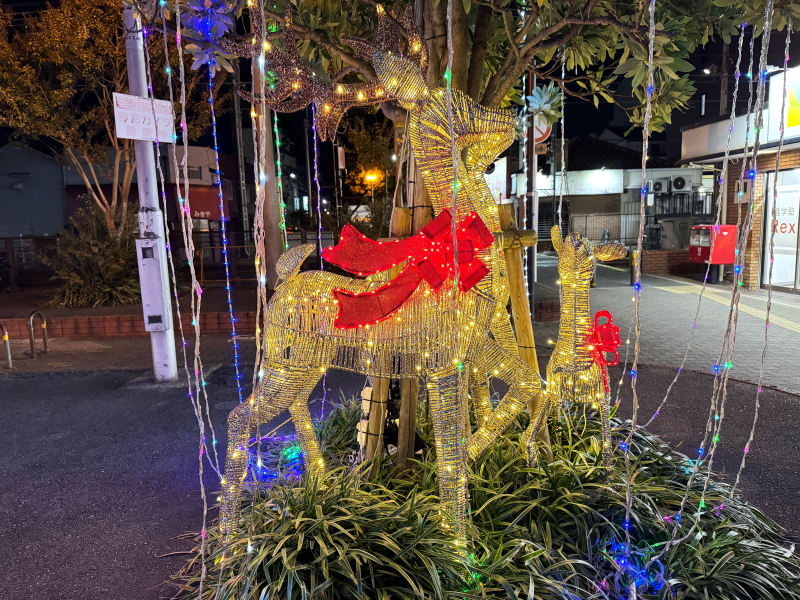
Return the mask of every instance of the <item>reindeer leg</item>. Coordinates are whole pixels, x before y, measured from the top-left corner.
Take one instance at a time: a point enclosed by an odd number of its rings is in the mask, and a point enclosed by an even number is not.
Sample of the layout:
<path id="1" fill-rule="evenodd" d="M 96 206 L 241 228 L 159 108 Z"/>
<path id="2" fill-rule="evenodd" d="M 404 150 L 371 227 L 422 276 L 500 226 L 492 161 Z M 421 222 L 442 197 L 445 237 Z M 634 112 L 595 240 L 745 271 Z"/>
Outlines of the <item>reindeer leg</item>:
<path id="1" fill-rule="evenodd" d="M 497 342 L 489 340 L 474 367 L 479 372 L 487 372 L 491 375 L 500 379 L 509 385 L 509 390 L 491 414 L 490 418 L 469 438 L 468 453 L 470 458 L 475 459 L 492 443 L 497 439 L 527 406 L 529 400 L 541 395 L 541 382 L 537 373 L 516 355 L 501 347 Z M 532 426 L 540 421 L 537 415 L 532 415 L 531 420 Z"/>
<path id="2" fill-rule="evenodd" d="M 611 467 L 612 463 L 613 453 L 610 431 L 610 420 L 609 416 L 610 408 L 610 399 L 607 395 L 599 403 L 599 408 L 601 420 L 602 434 L 602 463 L 604 467 Z"/>
<path id="3" fill-rule="evenodd" d="M 488 377 L 482 373 L 474 373 L 470 380 L 470 392 L 472 403 L 474 409 L 477 427 L 484 425 L 490 419 L 492 411 Z"/>
<path id="4" fill-rule="evenodd" d="M 448 528 L 453 531 L 457 539 L 464 539 L 466 534 L 467 504 L 467 481 L 465 412 L 467 408 L 467 394 L 468 376 L 466 368 L 460 372 L 455 368 L 432 375 L 432 382 L 428 385 L 437 456 L 440 494 L 440 502 L 448 523 Z"/>
<path id="5" fill-rule="evenodd" d="M 322 477 L 325 472 L 325 463 L 320 450 L 318 438 L 314 429 L 308 405 L 308 396 L 319 379 L 318 377 L 311 386 L 307 393 L 298 393 L 294 402 L 289 408 L 295 427 L 299 443 L 302 451 L 306 473 L 313 477 Z"/>
<path id="6" fill-rule="evenodd" d="M 228 418 L 228 439 L 225 475 L 222 480 L 220 528 L 225 539 L 229 538 L 237 526 L 239 518 L 242 483 L 245 478 L 248 459 L 248 442 L 251 432 L 257 425 L 268 422 L 290 406 L 295 396 L 290 392 L 301 385 L 302 379 L 308 377 L 306 370 L 297 371 L 276 366 L 264 368 L 265 375 L 253 394 L 244 402 L 232 410 Z"/>

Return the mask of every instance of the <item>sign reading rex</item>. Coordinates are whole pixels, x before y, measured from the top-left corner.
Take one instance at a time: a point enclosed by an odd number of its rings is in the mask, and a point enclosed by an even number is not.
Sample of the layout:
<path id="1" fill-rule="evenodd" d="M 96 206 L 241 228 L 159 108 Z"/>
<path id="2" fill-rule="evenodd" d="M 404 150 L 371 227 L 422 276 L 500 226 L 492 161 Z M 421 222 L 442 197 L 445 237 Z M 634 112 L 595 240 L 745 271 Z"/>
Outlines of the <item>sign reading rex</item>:
<path id="1" fill-rule="evenodd" d="M 170 101 L 160 100 L 153 100 L 146 98 L 118 93 L 114 93 L 114 107 L 117 137 L 121 138 L 138 140 L 171 142 L 174 134 L 174 115 Z"/>

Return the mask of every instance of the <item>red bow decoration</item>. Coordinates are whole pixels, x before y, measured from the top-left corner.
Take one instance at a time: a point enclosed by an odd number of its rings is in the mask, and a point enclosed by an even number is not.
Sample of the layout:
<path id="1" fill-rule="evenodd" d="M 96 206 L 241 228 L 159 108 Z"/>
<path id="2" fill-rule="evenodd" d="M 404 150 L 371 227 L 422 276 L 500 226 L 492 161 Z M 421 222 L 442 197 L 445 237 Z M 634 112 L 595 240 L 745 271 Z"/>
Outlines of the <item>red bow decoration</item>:
<path id="1" fill-rule="evenodd" d="M 596 313 L 594 317 L 594 325 L 586 340 L 591 349 L 595 362 L 602 368 L 604 388 L 606 393 L 610 393 L 610 388 L 608 380 L 607 366 L 617 364 L 619 359 L 617 348 L 621 345 L 620 328 L 613 324 L 613 318 L 610 312 L 604 310 Z M 605 318 L 607 323 L 599 324 L 598 322 L 600 318 Z M 612 354 L 614 359 L 610 360 L 606 358 L 606 354 Z"/>
<path id="2" fill-rule="evenodd" d="M 338 245 L 323 249 L 323 259 L 351 273 L 363 276 L 384 271 L 404 261 L 409 262 L 398 276 L 381 287 L 366 293 L 356 293 L 343 289 L 334 289 L 333 293 L 339 304 L 339 311 L 334 324 L 337 328 L 348 329 L 376 323 L 387 318 L 398 310 L 424 279 L 434 291 L 454 275 L 453 255 L 452 220 L 450 211 L 444 210 L 416 235 L 405 239 L 387 242 L 377 242 L 362 235 L 350 223 L 344 227 Z M 494 236 L 476 212 L 471 212 L 458 226 L 456 231 L 459 272 L 458 288 L 463 292 L 467 292 L 489 273 L 489 268 L 476 257 L 476 252 L 490 247 L 494 241 Z"/>

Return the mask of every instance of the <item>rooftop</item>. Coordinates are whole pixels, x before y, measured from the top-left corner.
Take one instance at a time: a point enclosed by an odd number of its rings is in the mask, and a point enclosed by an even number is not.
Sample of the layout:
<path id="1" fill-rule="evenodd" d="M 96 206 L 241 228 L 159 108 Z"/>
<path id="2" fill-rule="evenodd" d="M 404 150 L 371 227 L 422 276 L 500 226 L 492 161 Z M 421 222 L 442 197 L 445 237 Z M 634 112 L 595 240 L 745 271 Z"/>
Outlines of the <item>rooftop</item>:
<path id="1" fill-rule="evenodd" d="M 640 152 L 623 147 L 586 135 L 582 135 L 567 141 L 567 171 L 574 171 L 595 170 L 603 168 L 608 169 L 641 169 L 642 156 Z M 676 166 L 672 162 L 657 158 L 651 157 L 647 163 L 648 168 L 670 168 Z"/>

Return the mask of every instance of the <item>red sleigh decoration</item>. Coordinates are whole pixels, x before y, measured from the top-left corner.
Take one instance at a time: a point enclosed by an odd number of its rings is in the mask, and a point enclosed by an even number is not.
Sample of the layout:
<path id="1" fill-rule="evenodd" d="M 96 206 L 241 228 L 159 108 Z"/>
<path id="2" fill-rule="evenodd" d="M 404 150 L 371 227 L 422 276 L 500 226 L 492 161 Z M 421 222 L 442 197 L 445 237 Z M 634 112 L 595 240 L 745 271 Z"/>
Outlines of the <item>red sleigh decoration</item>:
<path id="1" fill-rule="evenodd" d="M 610 312 L 604 310 L 596 313 L 594 317 L 594 324 L 586 340 L 590 347 L 595 361 L 601 368 L 603 375 L 603 382 L 606 394 L 610 392 L 610 388 L 608 380 L 607 366 L 612 366 L 617 364 L 619 360 L 619 355 L 617 349 L 621 344 L 621 339 L 619 334 L 620 328 L 613 324 L 613 317 Z M 606 322 L 602 324 L 597 323 L 601 318 L 605 318 Z M 606 354 L 613 354 L 613 359 L 609 360 Z"/>
<path id="2" fill-rule="evenodd" d="M 375 274 L 408 260 L 407 265 L 396 278 L 376 289 L 365 293 L 355 293 L 345 289 L 336 289 L 332 291 L 340 306 L 334 325 L 342 330 L 376 323 L 389 317 L 398 310 L 424 279 L 434 291 L 454 276 L 454 244 L 452 234 L 452 219 L 450 211 L 444 210 L 418 233 L 407 239 L 388 242 L 377 242 L 364 236 L 349 224 L 343 228 L 340 241 L 337 245 L 323 250 L 323 259 L 351 273 L 362 276 Z M 476 212 L 471 212 L 457 227 L 456 234 L 459 274 L 458 287 L 463 292 L 469 291 L 489 273 L 489 268 L 476 256 L 476 252 L 490 247 L 495 238 Z"/>

